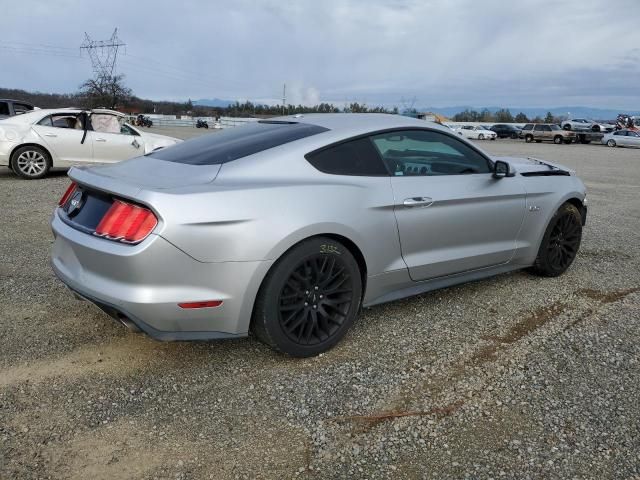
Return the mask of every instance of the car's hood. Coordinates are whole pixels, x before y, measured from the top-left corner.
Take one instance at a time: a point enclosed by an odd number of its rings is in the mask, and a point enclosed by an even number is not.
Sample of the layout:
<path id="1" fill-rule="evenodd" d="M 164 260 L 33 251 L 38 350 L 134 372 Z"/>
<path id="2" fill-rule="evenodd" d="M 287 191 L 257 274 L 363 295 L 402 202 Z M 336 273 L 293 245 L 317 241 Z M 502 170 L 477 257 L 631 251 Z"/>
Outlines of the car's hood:
<path id="1" fill-rule="evenodd" d="M 568 172 L 575 175 L 575 171 L 567 167 L 557 163 L 532 157 L 525 157 L 491 156 L 492 160 L 499 160 L 507 162 L 513 169 L 516 173 L 539 172 L 543 172 L 551 170 L 551 167 Z"/>
<path id="2" fill-rule="evenodd" d="M 166 190 L 210 183 L 216 178 L 221 165 L 192 165 L 161 160 L 147 156 L 143 156 L 109 165 L 86 167 L 73 167 L 69 172 L 69 177 L 80 183 L 90 185 L 102 190 L 127 196 L 134 196 L 143 189 L 148 190 Z"/>

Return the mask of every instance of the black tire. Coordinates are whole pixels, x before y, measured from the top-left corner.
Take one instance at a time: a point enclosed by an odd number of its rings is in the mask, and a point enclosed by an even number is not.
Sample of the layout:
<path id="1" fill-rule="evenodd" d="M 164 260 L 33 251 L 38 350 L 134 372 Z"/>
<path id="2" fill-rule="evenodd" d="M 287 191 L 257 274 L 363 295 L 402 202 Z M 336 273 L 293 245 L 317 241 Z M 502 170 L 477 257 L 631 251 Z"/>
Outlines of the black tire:
<path id="1" fill-rule="evenodd" d="M 484 138 L 484 134 L 479 134 L 478 136 L 478 140 L 484 140 L 485 136 Z"/>
<path id="2" fill-rule="evenodd" d="M 533 136 L 531 135 L 525 135 L 525 142 L 530 143 L 533 141 Z"/>
<path id="3" fill-rule="evenodd" d="M 601 131 L 601 127 L 599 125 L 595 125 L 592 127 L 592 131 L 595 132 L 599 132 Z"/>
<path id="4" fill-rule="evenodd" d="M 51 157 L 47 151 L 40 147 L 36 146 L 26 146 L 18 148 L 14 151 L 11 157 L 11 167 L 15 174 L 26 179 L 32 180 L 44 178 L 49 171 L 52 165 Z"/>
<path id="5" fill-rule="evenodd" d="M 560 135 L 558 135 L 554 137 L 554 143 L 557 144 L 562 144 L 563 142 L 563 137 Z"/>
<path id="6" fill-rule="evenodd" d="M 607 142 L 607 146 L 612 147 L 616 147 L 617 145 L 614 139 L 609 139 Z"/>
<path id="7" fill-rule="evenodd" d="M 322 237 L 313 237 L 294 246 L 277 261 L 264 280 L 257 297 L 252 318 L 251 329 L 258 339 L 278 351 L 296 357 L 308 357 L 317 355 L 330 349 L 344 336 L 354 321 L 359 311 L 362 294 L 362 281 L 357 261 L 346 247 L 333 239 Z"/>
<path id="8" fill-rule="evenodd" d="M 566 138 L 568 139 L 564 139 L 564 143 L 566 144 L 570 144 L 574 141 L 570 138 Z M 576 142 L 577 144 L 577 141 Z"/>
<path id="9" fill-rule="evenodd" d="M 562 128 L 565 130 L 570 131 L 571 129 L 571 125 L 569 124 L 565 124 Z"/>
<path id="10" fill-rule="evenodd" d="M 511 134 L 510 138 L 513 139 L 518 139 L 518 134 L 514 132 L 514 133 Z"/>
<path id="11" fill-rule="evenodd" d="M 569 203 L 565 203 L 555 213 L 548 225 L 540 245 L 536 260 L 530 271 L 538 276 L 553 277 L 559 276 L 567 270 L 573 262 L 578 252 L 581 243 L 582 225 L 581 214 L 575 206 Z"/>

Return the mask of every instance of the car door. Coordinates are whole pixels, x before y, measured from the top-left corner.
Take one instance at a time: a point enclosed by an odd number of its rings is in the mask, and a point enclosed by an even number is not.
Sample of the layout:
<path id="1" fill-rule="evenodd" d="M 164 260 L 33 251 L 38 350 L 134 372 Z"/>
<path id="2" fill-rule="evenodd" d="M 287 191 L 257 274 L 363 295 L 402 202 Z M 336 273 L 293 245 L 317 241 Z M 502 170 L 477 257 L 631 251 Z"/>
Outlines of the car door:
<path id="1" fill-rule="evenodd" d="M 90 136 L 93 146 L 93 161 L 97 163 L 110 163 L 129 159 L 144 154 L 144 146 L 139 136 L 132 135 L 133 131 L 121 122 L 120 116 L 101 112 L 91 114 L 91 127 Z"/>
<path id="2" fill-rule="evenodd" d="M 58 165 L 62 162 L 69 164 L 92 162 L 93 153 L 91 140 L 87 139 L 83 142 L 84 129 L 82 116 L 77 112 L 68 112 L 60 111 L 42 118 L 40 121 L 32 126 L 33 131 L 40 137 L 48 148 L 59 160 Z"/>
<path id="3" fill-rule="evenodd" d="M 492 177 L 492 164 L 485 156 L 464 142 L 448 134 L 430 130 L 419 129 L 390 132 L 372 136 L 372 140 L 392 175 L 391 181 L 402 254 L 412 280 L 419 281 L 507 263 L 515 252 L 517 236 L 522 223 L 525 209 L 525 189 L 517 177 L 497 179 Z"/>
<path id="4" fill-rule="evenodd" d="M 638 132 L 632 131 L 627 131 L 627 136 L 625 137 L 627 144 L 627 145 L 631 146 L 640 147 L 640 135 Z"/>

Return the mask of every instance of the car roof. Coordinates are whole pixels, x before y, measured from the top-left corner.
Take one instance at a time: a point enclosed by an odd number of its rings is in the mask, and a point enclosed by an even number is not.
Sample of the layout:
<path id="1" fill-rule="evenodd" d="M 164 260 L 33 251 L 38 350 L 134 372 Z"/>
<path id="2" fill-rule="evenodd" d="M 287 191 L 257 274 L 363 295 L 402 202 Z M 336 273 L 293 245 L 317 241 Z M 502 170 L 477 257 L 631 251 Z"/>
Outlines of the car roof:
<path id="1" fill-rule="evenodd" d="M 30 102 L 29 102 L 21 100 L 4 98 L 0 98 L 0 101 L 7 102 L 13 102 L 25 104 L 32 106 L 35 106 Z"/>
<path id="2" fill-rule="evenodd" d="M 269 119 L 265 121 L 286 121 L 316 125 L 331 130 L 334 134 L 344 136 L 344 138 L 376 131 L 381 130 L 401 128 L 414 128 L 419 127 L 437 129 L 445 132 L 450 133 L 450 129 L 433 122 L 413 118 L 401 115 L 377 113 L 320 113 L 316 114 L 307 114 L 284 116 Z"/>
<path id="3" fill-rule="evenodd" d="M 13 123 L 33 123 L 49 115 L 58 113 L 59 114 L 76 114 L 84 111 L 96 113 L 106 113 L 118 116 L 119 117 L 126 117 L 126 115 L 113 110 L 103 109 L 86 109 L 63 107 L 64 108 L 50 109 L 40 109 L 28 112 L 20 115 L 14 116 L 4 120 Z"/>

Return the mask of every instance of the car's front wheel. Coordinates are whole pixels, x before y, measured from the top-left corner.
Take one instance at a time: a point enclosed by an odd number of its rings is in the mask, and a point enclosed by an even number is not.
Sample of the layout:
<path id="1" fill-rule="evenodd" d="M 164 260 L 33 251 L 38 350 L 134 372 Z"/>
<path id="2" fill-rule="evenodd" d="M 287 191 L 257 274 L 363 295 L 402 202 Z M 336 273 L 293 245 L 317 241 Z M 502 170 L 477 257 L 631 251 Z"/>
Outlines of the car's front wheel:
<path id="1" fill-rule="evenodd" d="M 525 142 L 530 143 L 533 141 L 533 136 L 531 135 L 526 135 L 525 138 Z"/>
<path id="2" fill-rule="evenodd" d="M 485 136 L 484 138 L 484 134 L 479 134 L 478 136 L 478 140 L 484 140 Z"/>
<path id="3" fill-rule="evenodd" d="M 13 171 L 18 175 L 27 179 L 39 179 L 45 177 L 51 167 L 51 159 L 48 153 L 42 148 L 35 146 L 24 146 L 16 150 L 11 157 L 11 166 Z"/>
<path id="4" fill-rule="evenodd" d="M 344 336 L 354 321 L 360 307 L 362 291 L 362 282 L 357 261 L 347 248 L 341 243 L 327 237 L 316 237 L 304 241 L 293 247 L 273 266 L 262 285 L 255 303 L 251 327 L 253 333 L 263 342 L 277 350 L 295 357 L 307 357 L 317 355 L 330 349 Z"/>
<path id="5" fill-rule="evenodd" d="M 565 203 L 558 209 L 549 223 L 540 245 L 537 257 L 531 271 L 538 275 L 549 277 L 559 276 L 566 271 L 573 262 L 580 247 L 582 231 L 582 221 L 581 214 L 575 206 L 569 203 Z"/>
<path id="6" fill-rule="evenodd" d="M 559 135 L 554 137 L 554 143 L 557 144 L 562 144 L 563 142 L 563 137 Z"/>
<path id="7" fill-rule="evenodd" d="M 607 142 L 607 146 L 612 147 L 616 147 L 616 143 L 615 140 L 611 139 L 610 138 Z"/>

